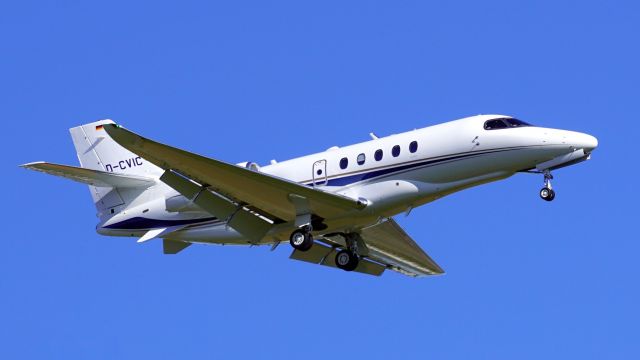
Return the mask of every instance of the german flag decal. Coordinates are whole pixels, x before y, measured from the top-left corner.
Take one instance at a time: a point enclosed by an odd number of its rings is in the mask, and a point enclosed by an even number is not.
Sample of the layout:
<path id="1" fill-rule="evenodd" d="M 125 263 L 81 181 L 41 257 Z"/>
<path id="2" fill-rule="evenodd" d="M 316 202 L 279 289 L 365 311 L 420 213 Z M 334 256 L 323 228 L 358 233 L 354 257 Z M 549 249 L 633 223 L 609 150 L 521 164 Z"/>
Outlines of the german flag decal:
<path id="1" fill-rule="evenodd" d="M 97 130 L 95 131 L 103 130 L 103 125 L 97 125 L 95 129 Z"/>

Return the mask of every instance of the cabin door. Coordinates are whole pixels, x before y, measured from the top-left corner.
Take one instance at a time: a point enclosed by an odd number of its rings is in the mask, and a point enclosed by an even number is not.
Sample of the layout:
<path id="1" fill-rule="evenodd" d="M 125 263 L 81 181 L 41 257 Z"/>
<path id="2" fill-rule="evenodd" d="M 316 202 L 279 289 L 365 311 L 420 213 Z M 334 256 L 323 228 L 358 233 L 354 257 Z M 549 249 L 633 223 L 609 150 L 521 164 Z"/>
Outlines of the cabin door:
<path id="1" fill-rule="evenodd" d="M 325 159 L 314 162 L 312 172 L 312 177 L 313 181 L 312 186 L 322 186 L 326 185 L 328 181 L 327 176 L 327 162 Z"/>

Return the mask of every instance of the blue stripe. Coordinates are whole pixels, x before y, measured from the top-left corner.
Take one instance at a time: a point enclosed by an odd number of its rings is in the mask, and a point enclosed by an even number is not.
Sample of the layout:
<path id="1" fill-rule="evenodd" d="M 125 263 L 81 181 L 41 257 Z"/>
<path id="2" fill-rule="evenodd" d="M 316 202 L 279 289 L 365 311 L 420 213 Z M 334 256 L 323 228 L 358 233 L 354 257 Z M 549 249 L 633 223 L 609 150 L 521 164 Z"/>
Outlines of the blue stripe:
<path id="1" fill-rule="evenodd" d="M 158 228 L 163 228 L 172 226 L 194 224 L 216 220 L 217 218 L 213 217 L 194 219 L 172 220 L 162 220 L 139 217 L 134 217 L 121 222 L 105 226 L 105 228 L 128 230 L 134 230 Z"/>
<path id="2" fill-rule="evenodd" d="M 411 169 L 428 165 L 431 165 L 448 161 L 464 158 L 480 155 L 476 153 L 474 154 L 461 155 L 437 160 L 431 160 L 389 168 L 371 171 L 339 178 L 329 179 L 326 185 L 333 186 L 343 186 L 348 185 L 365 180 Z"/>
<path id="3" fill-rule="evenodd" d="M 362 181 L 394 173 L 401 172 L 411 169 L 448 162 L 454 160 L 473 157 L 486 154 L 519 149 L 523 147 L 519 147 L 517 148 L 509 148 L 485 151 L 483 152 L 471 152 L 447 157 L 439 159 L 431 159 L 409 164 L 401 165 L 383 169 L 366 171 L 352 175 L 343 177 L 330 179 L 327 181 L 327 185 L 332 186 L 341 186 L 350 185 Z M 307 185 L 312 185 L 312 181 L 304 184 Z"/>
<path id="4" fill-rule="evenodd" d="M 396 173 L 402 172 L 411 169 L 445 163 L 453 160 L 457 160 L 479 156 L 488 154 L 522 149 L 537 146 L 522 146 L 518 147 L 515 147 L 468 152 L 454 155 L 438 159 L 430 159 L 410 164 L 401 165 L 383 169 L 366 171 L 356 174 L 338 178 L 329 179 L 326 184 L 330 186 L 344 186 L 353 184 L 361 181 Z M 304 184 L 311 186 L 314 182 L 309 182 Z"/>

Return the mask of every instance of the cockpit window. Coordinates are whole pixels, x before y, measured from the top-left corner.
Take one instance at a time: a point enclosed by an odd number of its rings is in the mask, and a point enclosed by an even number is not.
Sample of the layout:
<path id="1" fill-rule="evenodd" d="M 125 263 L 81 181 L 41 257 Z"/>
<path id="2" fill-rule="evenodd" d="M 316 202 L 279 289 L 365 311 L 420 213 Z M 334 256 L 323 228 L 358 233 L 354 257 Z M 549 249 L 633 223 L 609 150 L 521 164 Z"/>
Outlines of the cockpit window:
<path id="1" fill-rule="evenodd" d="M 516 127 L 531 126 L 531 125 L 525 122 L 518 119 L 512 118 L 505 118 L 507 119 L 503 119 L 512 127 Z"/>
<path id="2" fill-rule="evenodd" d="M 485 122 L 484 127 L 485 130 L 491 130 L 508 128 L 519 127 L 532 126 L 525 122 L 518 119 L 512 118 L 502 118 L 490 120 Z"/>
<path id="3" fill-rule="evenodd" d="M 496 119 L 485 122 L 484 127 L 487 130 L 492 130 L 506 128 L 508 127 L 506 123 L 501 119 Z"/>

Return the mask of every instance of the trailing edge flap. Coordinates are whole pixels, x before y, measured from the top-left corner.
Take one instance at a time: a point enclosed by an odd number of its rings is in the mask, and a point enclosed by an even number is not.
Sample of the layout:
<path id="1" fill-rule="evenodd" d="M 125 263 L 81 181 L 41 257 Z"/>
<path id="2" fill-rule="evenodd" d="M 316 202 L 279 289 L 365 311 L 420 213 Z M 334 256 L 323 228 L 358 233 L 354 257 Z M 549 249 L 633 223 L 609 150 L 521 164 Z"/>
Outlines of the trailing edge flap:
<path id="1" fill-rule="evenodd" d="M 111 137 L 123 147 L 166 170 L 172 169 L 185 176 L 236 202 L 245 204 L 281 219 L 292 220 L 298 215 L 289 197 L 292 193 L 304 197 L 309 201 L 309 209 L 316 215 L 327 218 L 349 211 L 362 209 L 367 206 L 364 202 L 316 189 L 274 176 L 198 155 L 144 138 L 119 126 L 105 123 L 104 128 Z"/>
<path id="2" fill-rule="evenodd" d="M 293 259 L 332 267 L 337 267 L 335 263 L 335 256 L 337 252 L 334 248 L 323 245 L 316 242 L 309 251 L 304 251 L 294 250 L 289 258 Z M 385 270 L 385 266 L 361 258 L 357 268 L 353 271 L 368 274 L 376 276 L 380 276 Z"/>
<path id="3" fill-rule="evenodd" d="M 176 254 L 193 244 L 188 242 L 178 241 L 163 239 L 163 253 L 166 254 Z"/>
<path id="4" fill-rule="evenodd" d="M 193 203 L 219 219 L 227 219 L 226 224 L 248 239 L 254 242 L 259 242 L 268 232 L 272 227 L 272 223 L 246 208 L 221 197 L 221 196 L 208 190 L 203 190 L 202 186 L 171 171 L 167 170 L 160 178 L 161 181 L 168 185 L 188 199 L 192 199 Z"/>
<path id="5" fill-rule="evenodd" d="M 393 219 L 389 219 L 381 223 L 364 229 L 359 233 L 366 246 L 369 257 L 381 263 L 389 265 L 392 270 L 411 276 L 439 275 L 444 273 L 444 270 L 433 261 L 420 247 Z"/>
<path id="6" fill-rule="evenodd" d="M 139 176 L 127 175 L 118 173 L 114 173 L 71 166 L 42 162 L 35 162 L 22 165 L 25 168 L 65 178 L 98 187 L 116 187 L 120 188 L 131 187 L 148 187 L 155 184 L 154 179 Z"/>

